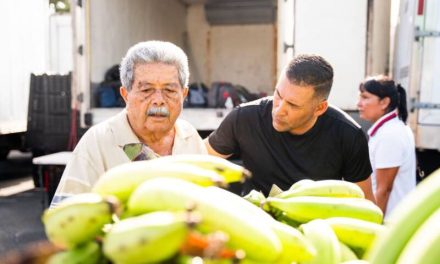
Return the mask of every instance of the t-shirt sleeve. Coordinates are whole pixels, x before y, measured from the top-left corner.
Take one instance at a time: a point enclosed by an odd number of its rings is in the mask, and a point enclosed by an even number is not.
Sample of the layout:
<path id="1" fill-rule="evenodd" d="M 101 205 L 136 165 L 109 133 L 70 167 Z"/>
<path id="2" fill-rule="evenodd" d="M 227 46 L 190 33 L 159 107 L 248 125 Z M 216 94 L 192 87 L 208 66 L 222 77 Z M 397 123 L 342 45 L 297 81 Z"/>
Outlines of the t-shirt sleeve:
<path id="1" fill-rule="evenodd" d="M 217 152 L 223 155 L 238 154 L 239 150 L 239 146 L 236 135 L 238 120 L 239 112 L 239 108 L 235 108 L 227 115 L 220 125 L 215 131 L 211 133 L 208 139 L 210 146 Z"/>
<path id="2" fill-rule="evenodd" d="M 368 146 L 368 142 L 366 136 L 362 131 L 363 130 L 358 130 L 355 134 L 351 142 L 347 142 L 347 149 L 344 154 L 346 158 L 345 159 L 342 175 L 343 179 L 352 182 L 358 182 L 366 180 L 372 173 L 372 169 L 369 157 Z"/>

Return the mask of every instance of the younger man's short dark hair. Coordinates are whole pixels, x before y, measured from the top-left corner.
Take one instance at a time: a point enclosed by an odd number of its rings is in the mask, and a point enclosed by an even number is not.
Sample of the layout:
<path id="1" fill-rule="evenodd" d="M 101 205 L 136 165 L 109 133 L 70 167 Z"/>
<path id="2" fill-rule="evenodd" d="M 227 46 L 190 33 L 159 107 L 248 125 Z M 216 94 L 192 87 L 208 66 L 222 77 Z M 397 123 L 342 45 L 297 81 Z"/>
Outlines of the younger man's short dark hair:
<path id="1" fill-rule="evenodd" d="M 292 59 L 287 68 L 286 73 L 287 77 L 291 83 L 302 86 L 306 86 L 310 85 L 314 87 L 315 93 L 315 97 L 327 99 L 330 93 L 331 88 L 333 81 L 333 69 L 331 65 L 321 56 L 315 55 L 301 54 Z"/>

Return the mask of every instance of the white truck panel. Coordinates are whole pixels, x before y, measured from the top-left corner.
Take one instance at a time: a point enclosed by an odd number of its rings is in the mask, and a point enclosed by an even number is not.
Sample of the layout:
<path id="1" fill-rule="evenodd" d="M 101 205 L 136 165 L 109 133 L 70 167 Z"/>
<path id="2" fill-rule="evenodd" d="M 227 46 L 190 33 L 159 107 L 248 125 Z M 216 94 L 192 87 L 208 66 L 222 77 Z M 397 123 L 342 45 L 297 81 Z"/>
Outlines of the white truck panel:
<path id="1" fill-rule="evenodd" d="M 420 87 L 420 102 L 436 104 L 440 104 L 440 36 L 435 37 L 425 37 L 422 41 L 422 47 L 423 51 Z M 422 30 L 440 32 L 440 1 L 426 1 L 425 20 L 424 29 Z M 437 137 L 440 138 L 440 109 L 420 109 L 418 121 L 420 125 L 433 125 L 437 126 Z"/>
<path id="2" fill-rule="evenodd" d="M 48 18 L 49 7 L 48 0 L 11 0 L 7 1 L 0 1 L 0 9 L 3 13 L 0 17 L 0 30 L 2 37 L 0 44 L 0 79 L 1 83 L 0 90 L 0 134 L 5 134 L 22 132 L 26 131 L 29 88 L 30 84 L 30 74 L 33 72 L 42 72 L 46 71 L 47 62 L 46 58 L 47 50 L 47 38 Z"/>
<path id="3" fill-rule="evenodd" d="M 320 55 L 327 59 L 333 67 L 335 76 L 332 90 L 329 101 L 333 104 L 345 110 L 355 110 L 357 101 L 359 83 L 365 78 L 366 60 L 367 14 L 367 0 L 335 0 L 331 1 L 325 0 L 296 0 L 295 4 L 294 19 L 294 44 L 295 46 L 294 51 L 295 55 L 303 53 L 312 53 Z"/>

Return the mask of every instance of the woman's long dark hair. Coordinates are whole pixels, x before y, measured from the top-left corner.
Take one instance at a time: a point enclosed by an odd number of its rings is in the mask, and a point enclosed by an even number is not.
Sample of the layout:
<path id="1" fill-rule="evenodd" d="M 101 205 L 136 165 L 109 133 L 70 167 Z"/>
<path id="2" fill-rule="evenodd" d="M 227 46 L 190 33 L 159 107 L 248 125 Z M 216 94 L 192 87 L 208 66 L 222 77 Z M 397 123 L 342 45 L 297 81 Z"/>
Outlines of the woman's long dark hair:
<path id="1" fill-rule="evenodd" d="M 397 108 L 398 110 L 398 115 L 401 120 L 406 123 L 408 115 L 406 95 L 406 91 L 400 84 L 396 84 L 392 79 L 384 75 L 374 76 L 375 77 L 368 78 L 360 84 L 359 91 L 366 91 L 377 96 L 381 99 L 388 97 L 390 98 L 390 102 L 386 110 L 387 114 Z"/>

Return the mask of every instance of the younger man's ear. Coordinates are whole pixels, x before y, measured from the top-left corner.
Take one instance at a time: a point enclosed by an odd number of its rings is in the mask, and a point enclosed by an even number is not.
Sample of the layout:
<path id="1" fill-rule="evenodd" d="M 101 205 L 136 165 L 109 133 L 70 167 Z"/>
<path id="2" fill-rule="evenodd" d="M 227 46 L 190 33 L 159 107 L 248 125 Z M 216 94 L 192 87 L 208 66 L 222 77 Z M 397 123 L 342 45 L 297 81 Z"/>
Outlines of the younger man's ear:
<path id="1" fill-rule="evenodd" d="M 326 100 L 324 100 L 319 103 L 315 113 L 316 116 L 319 116 L 325 113 L 328 108 L 328 101 Z"/>

